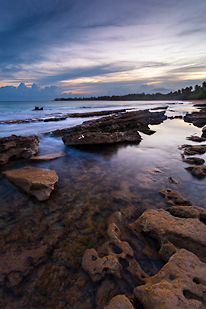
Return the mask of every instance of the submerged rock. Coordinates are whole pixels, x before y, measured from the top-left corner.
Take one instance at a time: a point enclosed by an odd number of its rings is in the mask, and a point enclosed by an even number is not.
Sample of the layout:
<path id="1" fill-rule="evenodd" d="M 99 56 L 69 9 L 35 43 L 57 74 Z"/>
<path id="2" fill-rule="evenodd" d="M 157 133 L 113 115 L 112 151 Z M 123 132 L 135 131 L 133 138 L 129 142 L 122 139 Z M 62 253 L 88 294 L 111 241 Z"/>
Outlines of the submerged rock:
<path id="1" fill-rule="evenodd" d="M 25 192 L 35 196 L 39 201 L 42 201 L 48 199 L 50 195 L 54 188 L 55 183 L 58 181 L 58 177 L 55 171 L 47 169 L 27 166 L 27 167 L 22 168 L 3 172 L 3 173 L 8 180 L 17 187 L 21 188 Z"/>
<path id="2" fill-rule="evenodd" d="M 125 263 L 127 271 L 142 282 L 143 280 L 149 276 L 144 272 L 139 264 L 134 257 L 133 251 L 128 242 L 120 240 L 121 233 L 120 229 L 117 224 L 112 221 L 109 225 L 107 233 L 110 239 L 110 240 L 105 242 L 101 249 L 102 254 L 104 252 L 104 257 L 99 257 L 98 252 L 94 248 L 86 250 L 83 256 L 82 261 L 82 267 L 90 276 L 94 282 L 99 280 L 103 278 L 109 274 L 114 276 L 120 279 L 122 274 L 123 268 L 122 263 Z M 115 213 L 116 218 L 120 218 L 122 213 Z"/>
<path id="3" fill-rule="evenodd" d="M 128 298 L 124 295 L 118 295 L 113 298 L 112 299 L 109 304 L 108 306 L 104 307 L 104 309 L 134 309 L 134 308 Z"/>
<path id="4" fill-rule="evenodd" d="M 163 196 L 165 201 L 169 206 L 178 205 L 187 205 L 189 206 L 193 204 L 187 199 L 181 196 L 178 191 L 174 190 L 172 190 L 167 188 L 159 191 L 159 193 Z"/>
<path id="5" fill-rule="evenodd" d="M 206 264 L 200 261 L 196 255 L 184 249 L 181 249 L 171 257 L 166 265 L 154 276 L 149 279 L 147 283 L 134 289 L 134 295 L 141 303 L 145 309 L 177 309 L 175 308 L 187 309 L 191 308 L 196 309 L 205 308 L 206 300 L 205 286 L 206 284 Z"/>
<path id="6" fill-rule="evenodd" d="M 39 142 L 38 137 L 34 136 L 32 136 L 26 137 L 13 135 L 8 137 L 0 138 L 0 165 L 6 164 L 9 160 L 17 159 L 28 158 L 37 153 L 38 152 L 38 148 Z"/>
<path id="7" fill-rule="evenodd" d="M 200 220 L 202 213 L 195 217 L 184 218 L 180 217 L 174 216 L 167 211 L 160 209 L 154 210 L 148 210 L 143 213 L 134 223 L 130 224 L 131 229 L 135 235 L 139 232 L 143 232 L 147 234 L 158 241 L 160 248 L 159 253 L 163 260 L 167 261 L 170 257 L 172 255 L 176 252 L 177 248 L 184 248 L 192 252 L 198 256 L 203 262 L 206 262 L 206 225 Z M 177 211 L 174 215 L 178 215 Z M 199 208 L 196 208 L 197 213 Z M 206 214 L 205 210 L 203 214 Z"/>
<path id="8" fill-rule="evenodd" d="M 40 156 L 32 156 L 30 159 L 30 160 L 35 161 L 46 161 L 55 159 L 66 155 L 66 153 L 62 151 L 58 151 L 58 152 L 47 154 Z"/>
<path id="9" fill-rule="evenodd" d="M 198 165 L 196 166 L 192 166 L 185 168 L 186 170 L 190 171 L 192 175 L 198 178 L 200 178 L 200 179 L 205 177 L 206 175 L 206 166 L 204 165 Z"/>

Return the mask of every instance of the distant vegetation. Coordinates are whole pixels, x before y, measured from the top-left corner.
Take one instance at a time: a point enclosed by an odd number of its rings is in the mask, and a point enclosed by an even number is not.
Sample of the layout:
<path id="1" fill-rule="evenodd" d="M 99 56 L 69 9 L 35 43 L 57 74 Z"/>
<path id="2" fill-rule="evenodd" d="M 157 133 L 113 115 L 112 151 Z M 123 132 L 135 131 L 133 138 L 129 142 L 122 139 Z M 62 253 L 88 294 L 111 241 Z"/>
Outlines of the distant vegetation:
<path id="1" fill-rule="evenodd" d="M 93 100 L 114 101 L 123 101 L 144 100 L 166 100 L 164 99 L 173 100 L 194 100 L 205 99 L 206 97 L 206 82 L 203 82 L 202 85 L 203 86 L 195 85 L 194 90 L 192 86 L 180 89 L 174 92 L 171 92 L 167 94 L 158 93 L 152 94 L 147 94 L 143 93 L 137 94 L 130 94 L 118 96 L 117 95 L 109 96 L 102 96 L 86 98 L 76 98 L 56 98 L 55 101 L 59 101 L 88 100 Z"/>

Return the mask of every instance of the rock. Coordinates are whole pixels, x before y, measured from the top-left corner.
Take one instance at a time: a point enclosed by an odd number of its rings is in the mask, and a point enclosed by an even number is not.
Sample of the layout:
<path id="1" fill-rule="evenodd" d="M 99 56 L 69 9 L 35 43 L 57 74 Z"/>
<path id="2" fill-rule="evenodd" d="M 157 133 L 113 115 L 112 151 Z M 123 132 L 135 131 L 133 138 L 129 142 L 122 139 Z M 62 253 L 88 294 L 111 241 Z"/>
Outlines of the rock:
<path id="1" fill-rule="evenodd" d="M 158 124 L 162 122 L 167 118 L 165 115 L 165 111 L 161 112 L 151 112 L 148 110 L 143 111 L 135 111 L 115 114 L 105 117 L 98 119 L 83 122 L 83 124 L 74 127 L 61 130 L 57 130 L 52 133 L 56 136 L 60 136 L 64 135 L 63 140 L 66 145 L 82 144 L 101 143 L 109 143 L 129 141 L 136 142 L 141 142 L 141 137 L 137 131 L 141 131 L 147 134 L 153 134 L 154 132 L 148 128 L 148 124 Z"/>
<path id="2" fill-rule="evenodd" d="M 179 182 L 172 177 L 168 177 L 169 182 L 173 184 L 178 184 Z"/>
<path id="3" fill-rule="evenodd" d="M 55 171 L 47 169 L 27 166 L 27 167 L 22 168 L 3 172 L 3 173 L 10 182 L 24 191 L 30 194 L 35 196 L 39 201 L 42 201 L 48 199 L 51 193 L 54 188 L 55 183 L 58 181 L 58 177 Z"/>
<path id="4" fill-rule="evenodd" d="M 202 128 L 202 138 L 206 138 L 206 126 Z"/>
<path id="5" fill-rule="evenodd" d="M 171 257 L 166 265 L 154 276 L 149 279 L 147 283 L 134 289 L 134 295 L 141 303 L 145 309 L 174 309 L 178 308 L 185 309 L 196 309 L 205 308 L 206 300 L 206 264 L 200 261 L 196 255 L 184 249 L 181 249 Z"/>
<path id="6" fill-rule="evenodd" d="M 40 156 L 33 156 L 29 159 L 31 160 L 36 161 L 46 161 L 55 159 L 66 155 L 66 153 L 62 151 L 58 151 L 58 152 L 47 154 Z"/>
<path id="7" fill-rule="evenodd" d="M 187 113 L 184 117 L 184 121 L 186 122 L 193 123 L 193 125 L 198 127 L 202 127 L 206 125 L 206 108 L 204 107 L 200 109 L 201 110 L 197 112 L 197 111 L 191 113 Z"/>
<path id="8" fill-rule="evenodd" d="M 176 217 L 185 218 L 197 218 L 205 224 L 206 224 L 206 210 L 200 207 L 192 206 L 174 206 L 170 207 L 166 210 L 171 214 Z"/>
<path id="9" fill-rule="evenodd" d="M 33 110 L 36 111 L 43 110 L 43 107 L 39 108 L 41 107 L 36 106 Z"/>
<path id="10" fill-rule="evenodd" d="M 184 149 L 184 155 L 189 155 L 187 156 L 198 154 L 204 154 L 206 151 L 206 145 L 190 145 L 184 144 L 186 145 L 182 145 L 182 146 L 178 148 L 180 149 Z"/>
<path id="11" fill-rule="evenodd" d="M 73 133 L 69 134 L 63 137 L 62 139 L 66 146 L 67 145 L 78 145 L 99 144 L 109 143 L 130 142 L 140 142 L 141 138 L 140 134 L 136 131 L 128 131 L 126 132 L 119 132 L 109 133 L 95 132 L 91 132 Z"/>
<path id="12" fill-rule="evenodd" d="M 190 171 L 192 175 L 198 178 L 200 178 L 200 179 L 205 177 L 206 175 L 206 166 L 204 165 L 198 165 L 196 166 L 192 166 L 185 168 L 186 170 Z"/>
<path id="13" fill-rule="evenodd" d="M 121 232 L 118 226 L 114 222 L 110 222 L 107 233 L 110 239 L 109 241 L 105 242 L 101 248 L 101 251 L 104 252 L 104 256 L 100 258 L 97 252 L 94 248 L 86 250 L 83 256 L 82 261 L 82 267 L 90 276 L 94 282 L 99 280 L 103 278 L 107 274 L 111 274 L 117 277 L 117 278 L 121 278 L 121 272 L 123 268 L 120 261 L 125 261 L 126 267 L 131 274 L 142 282 L 148 276 L 142 269 L 139 264 L 135 259 L 133 255 L 133 251 L 128 242 L 120 240 Z M 119 220 L 119 213 L 117 213 L 117 220 Z"/>
<path id="14" fill-rule="evenodd" d="M 194 136 L 196 135 L 190 135 L 192 136 L 185 138 L 188 140 L 190 140 L 196 142 L 202 142 L 206 140 L 206 138 L 202 137 Z"/>
<path id="15" fill-rule="evenodd" d="M 195 157 L 188 157 L 190 158 L 185 158 L 184 157 L 183 162 L 185 162 L 189 164 L 195 164 L 200 165 L 204 164 L 205 160 L 201 158 Z"/>
<path id="16" fill-rule="evenodd" d="M 9 160 L 17 159 L 28 158 L 37 153 L 38 152 L 38 148 L 39 142 L 38 137 L 34 136 L 32 136 L 26 137 L 13 135 L 8 137 L 0 138 L 0 165 L 6 164 Z"/>
<path id="17" fill-rule="evenodd" d="M 169 189 L 163 189 L 158 192 L 163 196 L 166 203 L 171 206 L 176 205 L 187 205 L 189 206 L 193 204 L 187 199 L 181 196 L 178 191 Z"/>
<path id="18" fill-rule="evenodd" d="M 108 306 L 104 307 L 104 309 L 134 309 L 134 308 L 128 298 L 124 295 L 118 295 L 113 298 L 112 299 L 109 304 Z"/>
<path id="19" fill-rule="evenodd" d="M 147 210 L 140 216 L 138 220 L 129 225 L 131 229 L 135 235 L 139 232 L 143 232 L 147 234 L 151 237 L 157 240 L 160 246 L 160 250 L 159 252 L 163 260 L 167 261 L 170 256 L 175 252 L 177 248 L 184 248 L 192 252 L 198 256 L 203 262 L 206 262 L 206 225 L 198 219 L 202 216 L 191 218 L 181 218 L 171 215 L 169 212 L 162 209 L 158 209 L 154 210 Z"/>

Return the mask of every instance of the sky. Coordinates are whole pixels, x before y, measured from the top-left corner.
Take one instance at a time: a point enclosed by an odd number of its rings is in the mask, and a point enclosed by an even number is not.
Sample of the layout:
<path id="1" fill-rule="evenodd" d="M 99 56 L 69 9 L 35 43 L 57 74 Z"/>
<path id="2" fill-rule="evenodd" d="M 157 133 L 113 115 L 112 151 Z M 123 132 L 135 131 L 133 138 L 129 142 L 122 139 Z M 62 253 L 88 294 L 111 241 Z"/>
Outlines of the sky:
<path id="1" fill-rule="evenodd" d="M 201 85 L 206 79 L 206 0 L 90 0 L 0 0 L 0 100 L 49 100 L 58 97 L 85 97 L 107 95 L 121 95 L 131 93 L 154 93 L 159 92 L 166 93 L 189 86 Z"/>

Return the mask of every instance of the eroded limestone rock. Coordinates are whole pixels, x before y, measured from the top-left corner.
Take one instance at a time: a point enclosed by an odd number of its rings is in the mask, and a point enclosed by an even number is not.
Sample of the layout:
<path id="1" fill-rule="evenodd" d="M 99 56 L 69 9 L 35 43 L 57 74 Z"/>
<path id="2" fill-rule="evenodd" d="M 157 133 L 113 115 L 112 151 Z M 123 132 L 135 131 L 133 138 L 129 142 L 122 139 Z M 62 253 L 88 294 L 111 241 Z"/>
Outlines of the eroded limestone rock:
<path id="1" fill-rule="evenodd" d="M 40 156 L 32 156 L 30 159 L 30 160 L 35 161 L 46 161 L 56 159 L 66 155 L 66 153 L 62 151 L 58 151 L 58 152 L 47 154 Z"/>
<path id="2" fill-rule="evenodd" d="M 55 171 L 47 169 L 28 166 L 23 168 L 2 172 L 8 180 L 17 187 L 21 188 L 24 191 L 30 194 L 35 196 L 39 201 L 42 201 L 48 199 L 50 195 L 54 188 L 55 183 L 58 181 L 58 177 Z"/>
<path id="3" fill-rule="evenodd" d="M 206 225 L 200 221 L 201 216 L 200 212 L 198 217 L 187 218 L 177 217 L 170 214 L 169 212 L 162 209 L 158 209 L 154 210 L 147 210 L 133 223 L 129 225 L 134 234 L 138 234 L 138 232 L 143 232 L 147 234 L 151 237 L 156 239 L 160 246 L 159 255 L 166 261 L 175 252 L 177 248 L 184 248 L 192 252 L 198 256 L 202 261 L 206 262 Z"/>
<path id="4" fill-rule="evenodd" d="M 28 158 L 32 156 L 38 152 L 38 148 L 39 142 L 38 137 L 34 136 L 32 136 L 26 137 L 13 135 L 8 137 L 0 138 L 0 165 L 6 164 L 9 160 L 15 159 Z"/>
<path id="5" fill-rule="evenodd" d="M 204 178 L 206 175 L 206 166 L 204 165 L 198 165 L 196 166 L 190 166 L 184 169 L 186 169 L 186 170 L 190 171 L 190 173 L 194 176 L 198 178 Z"/>
<path id="6" fill-rule="evenodd" d="M 154 276 L 149 279 L 147 283 L 134 289 L 134 295 L 143 305 L 145 309 L 174 309 L 178 308 L 185 309 L 202 309 L 206 307 L 206 264 L 200 261 L 196 255 L 184 249 L 181 249 L 171 257 L 166 265 Z"/>
<path id="7" fill-rule="evenodd" d="M 187 199 L 181 196 L 178 191 L 169 189 L 170 188 L 166 188 L 159 191 L 159 193 L 163 196 L 165 201 L 169 206 L 178 205 L 187 205 L 189 206 L 193 204 Z"/>
<path id="8" fill-rule="evenodd" d="M 83 256 L 82 261 L 82 267 L 91 277 L 93 281 L 97 281 L 103 278 L 107 274 L 111 274 L 121 279 L 121 273 L 122 269 L 121 261 L 125 260 L 128 265 L 127 270 L 135 277 L 142 281 L 148 276 L 142 269 L 138 263 L 133 256 L 133 251 L 129 244 L 125 241 L 120 241 L 121 232 L 118 226 L 114 222 L 110 222 L 107 233 L 110 239 L 109 241 L 105 242 L 101 248 L 101 251 L 105 253 L 103 257 L 99 257 L 97 252 L 94 248 L 86 250 Z M 117 213 L 117 218 L 121 214 Z"/>
<path id="9" fill-rule="evenodd" d="M 134 308 L 128 298 L 124 295 L 118 295 L 113 298 L 112 299 L 109 304 L 108 306 L 104 307 L 104 309 L 134 309 Z"/>

